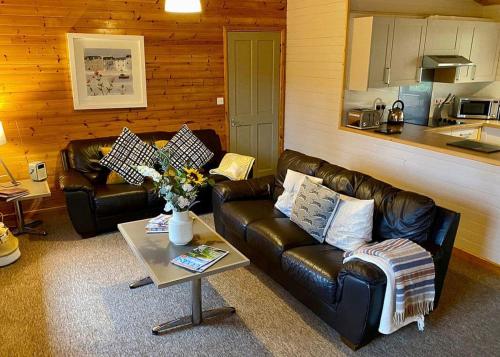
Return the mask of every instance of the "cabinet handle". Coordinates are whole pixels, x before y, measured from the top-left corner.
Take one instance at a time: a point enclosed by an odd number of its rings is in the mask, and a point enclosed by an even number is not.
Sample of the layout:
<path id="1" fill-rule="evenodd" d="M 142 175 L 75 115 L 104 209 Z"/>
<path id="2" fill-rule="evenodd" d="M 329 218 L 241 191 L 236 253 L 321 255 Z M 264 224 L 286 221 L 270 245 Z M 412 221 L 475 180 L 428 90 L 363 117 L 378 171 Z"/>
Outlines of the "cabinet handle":
<path id="1" fill-rule="evenodd" d="M 475 80 L 477 66 L 475 64 L 472 68 L 472 72 L 471 77 L 472 80 Z"/>
<path id="2" fill-rule="evenodd" d="M 421 67 L 417 69 L 416 75 L 416 79 L 417 83 L 421 83 L 422 81 L 423 72 L 423 68 Z"/>
<path id="3" fill-rule="evenodd" d="M 388 85 L 390 84 L 391 70 L 391 68 L 387 67 L 384 70 L 384 83 Z"/>

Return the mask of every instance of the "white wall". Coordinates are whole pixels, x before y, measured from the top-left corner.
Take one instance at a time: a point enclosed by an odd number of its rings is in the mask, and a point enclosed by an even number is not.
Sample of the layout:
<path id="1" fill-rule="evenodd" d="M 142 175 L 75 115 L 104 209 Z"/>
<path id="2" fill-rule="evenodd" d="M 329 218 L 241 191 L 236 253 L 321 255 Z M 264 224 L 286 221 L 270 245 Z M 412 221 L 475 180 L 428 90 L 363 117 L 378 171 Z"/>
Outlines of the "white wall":
<path id="1" fill-rule="evenodd" d="M 333 163 L 369 174 L 401 188 L 415 191 L 433 197 L 438 204 L 463 213 L 456 244 L 457 247 L 480 257 L 500 264 L 500 167 L 481 163 L 357 134 L 342 131 L 338 129 L 342 104 L 346 31 L 348 12 L 348 0 L 288 0 L 287 37 L 287 66 L 285 128 L 285 147 L 321 157 Z M 432 0 L 438 6 L 442 0 Z M 444 1 L 448 6 L 450 1 Z"/>

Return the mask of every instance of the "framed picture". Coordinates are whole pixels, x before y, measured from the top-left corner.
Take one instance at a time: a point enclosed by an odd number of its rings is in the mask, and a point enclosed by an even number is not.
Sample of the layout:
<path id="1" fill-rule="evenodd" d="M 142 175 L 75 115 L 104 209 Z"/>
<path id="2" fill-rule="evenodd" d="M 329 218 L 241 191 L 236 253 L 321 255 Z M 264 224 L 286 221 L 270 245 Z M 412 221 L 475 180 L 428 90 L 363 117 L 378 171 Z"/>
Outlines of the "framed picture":
<path id="1" fill-rule="evenodd" d="M 74 108 L 75 110 L 92 109 L 123 108 L 147 107 L 146 76 L 145 68 L 144 41 L 143 36 L 101 35 L 89 34 L 67 33 Z"/>

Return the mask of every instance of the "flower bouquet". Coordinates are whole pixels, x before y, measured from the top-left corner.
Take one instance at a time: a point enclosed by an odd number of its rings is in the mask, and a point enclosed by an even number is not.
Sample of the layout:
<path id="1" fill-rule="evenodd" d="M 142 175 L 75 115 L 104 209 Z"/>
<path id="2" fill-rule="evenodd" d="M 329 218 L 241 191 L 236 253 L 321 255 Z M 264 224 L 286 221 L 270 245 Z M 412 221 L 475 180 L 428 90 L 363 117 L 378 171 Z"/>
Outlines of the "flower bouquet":
<path id="1" fill-rule="evenodd" d="M 179 245 L 187 244 L 192 238 L 192 220 L 189 215 L 189 210 L 193 205 L 197 203 L 196 199 L 200 189 L 213 182 L 204 176 L 196 169 L 189 166 L 189 162 L 184 168 L 180 170 L 173 168 L 170 164 L 169 153 L 162 150 L 158 150 L 158 161 L 161 171 L 149 166 L 138 166 L 137 169 L 139 173 L 152 179 L 156 190 L 159 196 L 164 198 L 166 202 L 165 211 L 168 212 L 173 211 L 173 216 L 169 222 L 169 237 L 172 242 Z"/>

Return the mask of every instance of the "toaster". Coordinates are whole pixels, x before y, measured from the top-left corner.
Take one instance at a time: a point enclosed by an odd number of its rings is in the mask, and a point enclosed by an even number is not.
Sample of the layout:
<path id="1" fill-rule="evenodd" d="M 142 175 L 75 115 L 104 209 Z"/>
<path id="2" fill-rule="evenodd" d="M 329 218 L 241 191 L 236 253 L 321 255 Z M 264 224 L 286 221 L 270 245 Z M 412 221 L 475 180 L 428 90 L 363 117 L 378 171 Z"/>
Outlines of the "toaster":
<path id="1" fill-rule="evenodd" d="M 353 128 L 364 130 L 377 128 L 380 126 L 381 116 L 381 112 L 377 110 L 373 109 L 366 109 L 360 108 L 362 109 L 353 109 L 348 112 L 347 117 L 347 126 Z"/>
<path id="2" fill-rule="evenodd" d="M 35 181 L 42 181 L 46 179 L 47 179 L 47 172 L 45 162 L 38 161 L 36 162 L 30 162 L 29 165 L 29 174 L 32 180 Z"/>

